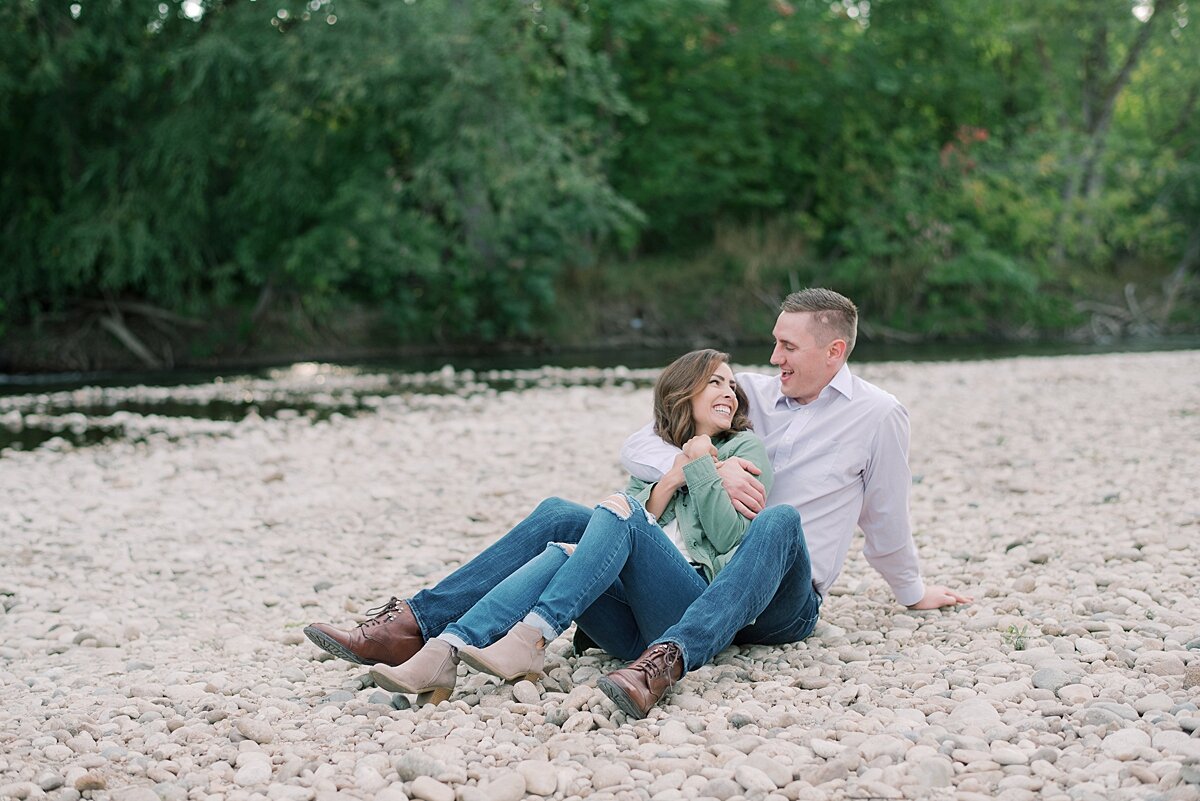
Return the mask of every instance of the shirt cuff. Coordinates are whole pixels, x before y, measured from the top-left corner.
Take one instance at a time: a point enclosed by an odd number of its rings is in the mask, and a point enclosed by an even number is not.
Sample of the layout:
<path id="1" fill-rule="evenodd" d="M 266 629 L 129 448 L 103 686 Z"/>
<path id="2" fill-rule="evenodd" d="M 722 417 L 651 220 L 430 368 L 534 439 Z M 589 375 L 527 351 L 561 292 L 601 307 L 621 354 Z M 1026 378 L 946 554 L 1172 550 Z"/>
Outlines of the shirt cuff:
<path id="1" fill-rule="evenodd" d="M 924 597 L 925 591 L 925 586 L 922 579 L 918 577 L 915 582 L 907 583 L 901 586 L 893 586 L 892 589 L 895 596 L 900 603 L 907 607 L 917 603 Z"/>

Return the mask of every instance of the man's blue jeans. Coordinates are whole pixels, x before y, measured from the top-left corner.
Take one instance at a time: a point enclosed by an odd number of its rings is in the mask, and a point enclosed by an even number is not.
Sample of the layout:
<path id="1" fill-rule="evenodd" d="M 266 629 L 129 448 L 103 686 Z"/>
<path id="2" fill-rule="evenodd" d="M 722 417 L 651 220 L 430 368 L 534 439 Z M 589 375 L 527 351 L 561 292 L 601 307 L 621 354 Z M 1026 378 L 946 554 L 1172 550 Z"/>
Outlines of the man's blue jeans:
<path id="1" fill-rule="evenodd" d="M 812 586 L 811 567 L 797 512 L 788 506 L 766 508 L 753 522 L 735 556 L 710 585 L 657 641 L 672 641 L 683 649 L 687 670 L 702 666 L 731 642 L 773 644 L 803 640 L 812 631 L 818 617 L 821 599 Z M 464 615 L 494 587 L 545 551 L 551 542 L 579 543 L 593 512 L 581 505 L 550 497 L 496 543 L 433 587 L 419 592 L 408 601 L 425 638 L 433 638 Z M 610 654 L 629 660 L 641 653 L 630 650 L 631 642 L 618 643 L 605 636 L 607 621 L 631 614 L 632 607 L 619 578 L 576 618 L 580 627 Z M 512 621 L 512 626 L 524 616 L 524 611 Z"/>
<path id="2" fill-rule="evenodd" d="M 426 640 L 436 637 L 450 624 L 460 619 L 485 595 L 506 578 L 543 552 L 550 542 L 578 543 L 591 517 L 591 510 L 584 506 L 557 498 L 548 498 L 540 503 L 531 514 L 488 548 L 432 587 L 418 592 L 407 602 Z"/>
<path id="3" fill-rule="evenodd" d="M 819 616 L 822 599 L 812 583 L 811 563 L 798 514 L 792 506 L 776 506 L 765 509 L 754 519 L 735 555 L 704 592 L 688 608 L 681 619 L 655 641 L 676 643 L 682 651 L 686 670 L 692 670 L 705 664 L 729 644 L 777 644 L 800 641 L 811 634 Z"/>
<path id="4" fill-rule="evenodd" d="M 560 634 L 575 620 L 598 645 L 615 656 L 633 660 L 655 639 L 679 619 L 687 608 L 703 591 L 708 584 L 636 501 L 624 496 L 629 512 L 619 514 L 606 505 L 597 506 L 573 555 L 553 543 L 489 592 L 458 621 L 446 627 L 445 632 L 477 647 L 493 643 L 532 610 Z"/>

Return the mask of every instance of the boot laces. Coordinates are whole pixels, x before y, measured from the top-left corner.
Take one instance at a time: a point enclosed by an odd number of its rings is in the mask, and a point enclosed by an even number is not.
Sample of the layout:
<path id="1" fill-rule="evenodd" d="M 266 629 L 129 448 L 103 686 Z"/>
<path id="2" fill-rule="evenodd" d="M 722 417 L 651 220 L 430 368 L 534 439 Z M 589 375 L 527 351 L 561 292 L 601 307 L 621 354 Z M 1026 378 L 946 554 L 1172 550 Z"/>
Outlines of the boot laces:
<path id="1" fill-rule="evenodd" d="M 392 619 L 394 613 L 399 611 L 403 604 L 402 600 L 392 596 L 384 605 L 369 610 L 365 613 L 371 618 L 358 625 L 361 627 L 366 627 L 385 622 Z"/>
<path id="2" fill-rule="evenodd" d="M 671 643 L 664 643 L 654 647 L 631 665 L 629 669 L 640 670 L 648 676 L 653 677 L 665 674 L 670 675 L 668 670 L 681 660 L 681 655 L 678 647 Z"/>

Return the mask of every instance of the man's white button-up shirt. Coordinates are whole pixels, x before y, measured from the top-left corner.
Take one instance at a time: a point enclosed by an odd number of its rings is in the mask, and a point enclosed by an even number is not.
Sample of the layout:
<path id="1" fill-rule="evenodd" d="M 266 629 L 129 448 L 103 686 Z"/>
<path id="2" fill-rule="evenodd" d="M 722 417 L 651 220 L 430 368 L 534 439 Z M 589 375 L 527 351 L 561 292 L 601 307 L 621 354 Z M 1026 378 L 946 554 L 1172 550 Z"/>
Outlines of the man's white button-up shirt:
<path id="1" fill-rule="evenodd" d="M 812 564 L 813 579 L 818 591 L 825 595 L 842 570 L 856 525 L 865 533 L 864 554 L 870 564 L 885 578 L 899 602 L 908 606 L 922 599 L 925 592 L 908 514 L 912 475 L 908 466 L 909 424 L 907 411 L 894 396 L 859 378 L 844 365 L 813 402 L 802 404 L 783 395 L 778 376 L 742 372 L 735 377 L 749 398 L 749 415 L 756 433 L 763 439 L 774 470 L 774 485 L 767 500 L 769 505 L 788 504 L 798 509 Z M 628 438 L 621 452 L 623 466 L 642 480 L 655 481 L 670 468 L 679 450 L 659 439 L 648 425 Z"/>

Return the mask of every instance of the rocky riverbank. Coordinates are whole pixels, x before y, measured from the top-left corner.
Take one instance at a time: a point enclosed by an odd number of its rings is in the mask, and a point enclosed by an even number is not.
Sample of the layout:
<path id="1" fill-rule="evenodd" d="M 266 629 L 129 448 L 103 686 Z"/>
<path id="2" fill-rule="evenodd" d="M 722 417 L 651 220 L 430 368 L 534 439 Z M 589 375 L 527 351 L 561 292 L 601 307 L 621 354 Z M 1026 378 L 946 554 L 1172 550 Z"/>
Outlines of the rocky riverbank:
<path id="1" fill-rule="evenodd" d="M 465 673 L 451 702 L 419 709 L 370 685 L 364 668 L 324 657 L 300 632 L 310 620 L 361 620 L 370 606 L 429 585 L 490 543 L 548 494 L 590 503 L 623 483 L 615 452 L 623 436 L 648 418 L 650 393 L 641 374 L 573 381 L 539 371 L 507 386 L 475 379 L 435 395 L 382 386 L 359 387 L 355 413 L 246 415 L 234 420 L 174 423 L 128 419 L 133 435 L 77 448 L 66 438 L 0 456 L 0 798 L 118 801 L 297 801 L 520 798 L 671 799 L 1199 799 L 1200 775 L 1200 351 L 958 363 L 864 365 L 858 372 L 901 397 L 913 414 L 913 521 L 927 577 L 974 594 L 976 603 L 952 612 L 911 612 L 897 606 L 856 548 L 809 641 L 781 647 L 732 648 L 692 675 L 646 720 L 628 720 L 595 689 L 596 678 L 618 664 L 597 651 L 573 657 L 566 636 L 552 645 L 548 678 L 539 686 Z M 35 402 L 5 400 L 6 425 L 42 413 Z"/>

